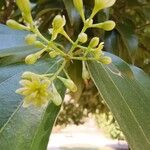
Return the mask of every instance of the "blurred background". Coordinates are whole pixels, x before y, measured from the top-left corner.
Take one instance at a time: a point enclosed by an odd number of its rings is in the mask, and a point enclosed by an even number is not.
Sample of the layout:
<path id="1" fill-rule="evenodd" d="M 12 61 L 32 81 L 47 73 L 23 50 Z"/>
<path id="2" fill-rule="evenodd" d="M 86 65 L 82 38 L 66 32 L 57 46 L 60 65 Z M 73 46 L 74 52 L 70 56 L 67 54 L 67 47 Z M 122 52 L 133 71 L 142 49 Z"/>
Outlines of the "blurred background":
<path id="1" fill-rule="evenodd" d="M 121 130 L 109 109 L 106 105 L 101 96 L 98 92 L 96 88 L 91 80 L 85 84 L 81 77 L 82 68 L 80 63 L 82 62 L 76 61 L 73 66 L 69 69 L 70 75 L 78 87 L 78 91 L 75 93 L 67 93 L 65 100 L 60 113 L 57 120 L 56 125 L 54 129 L 54 137 L 52 134 L 52 141 L 49 146 L 53 146 L 53 138 L 57 138 L 61 141 L 64 137 L 69 138 L 65 140 L 71 141 L 78 139 L 78 136 L 87 136 L 87 143 L 91 141 L 85 133 L 89 132 L 92 136 L 90 137 L 100 138 L 104 139 L 126 140 Z M 112 8 L 101 11 L 94 17 L 94 22 L 102 22 L 108 20 L 114 20 L 116 23 L 116 28 L 112 31 L 107 32 L 99 29 L 99 30 L 96 29 L 88 30 L 89 39 L 94 36 L 100 37 L 101 41 L 105 41 L 105 46 L 104 50 L 108 52 L 112 53 L 120 57 L 127 62 L 143 69 L 146 73 L 150 74 L 150 4 L 150 0 L 117 0 L 115 4 Z M 32 14 L 36 22 L 39 27 L 40 31 L 48 37 L 48 29 L 51 28 L 51 24 L 54 17 L 58 14 L 64 15 L 67 19 L 67 25 L 64 27 L 72 39 L 75 39 L 82 28 L 82 22 L 80 17 L 78 13 L 74 7 L 72 0 L 31 0 L 32 4 Z M 14 0 L 0 0 L 0 23 L 5 24 L 8 19 L 14 19 L 18 21 L 23 24 L 23 21 L 21 17 L 21 14 L 16 5 Z M 94 4 L 94 0 L 84 0 L 85 10 L 85 14 L 87 18 L 90 14 Z M 62 43 L 66 48 L 70 45 L 67 40 L 60 36 L 58 42 Z M 83 135 L 78 135 L 77 137 L 73 137 L 74 133 L 84 133 Z M 127 144 L 123 142 L 122 148 L 128 149 Z M 107 144 L 117 144 L 119 142 L 113 143 L 109 140 Z M 61 133 L 58 137 L 57 133 Z M 105 145 L 102 141 L 103 145 Z"/>

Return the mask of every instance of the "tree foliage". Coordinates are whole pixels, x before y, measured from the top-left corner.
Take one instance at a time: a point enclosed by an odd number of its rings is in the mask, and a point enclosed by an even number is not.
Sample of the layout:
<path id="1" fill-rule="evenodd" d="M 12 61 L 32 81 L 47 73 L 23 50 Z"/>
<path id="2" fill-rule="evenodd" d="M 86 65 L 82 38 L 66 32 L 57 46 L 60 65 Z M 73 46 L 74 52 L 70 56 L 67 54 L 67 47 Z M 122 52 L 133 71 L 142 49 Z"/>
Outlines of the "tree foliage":
<path id="1" fill-rule="evenodd" d="M 100 37 L 101 41 L 105 42 L 104 50 L 107 52 L 112 54 L 113 64 L 107 67 L 89 62 L 89 69 L 92 76 L 92 80 L 90 80 L 85 84 L 81 77 L 82 69 L 82 65 L 80 61 L 75 61 L 68 69 L 69 74 L 78 87 L 78 91 L 75 93 L 71 93 L 72 100 L 63 104 L 63 112 L 58 116 L 57 124 L 63 124 L 74 123 L 78 124 L 84 122 L 84 118 L 88 116 L 89 113 L 103 114 L 104 113 L 108 116 L 111 110 L 115 118 L 112 119 L 116 124 L 116 118 L 132 148 L 141 150 L 145 144 L 145 150 L 149 149 L 149 120 L 148 116 L 149 112 L 148 108 L 149 104 L 148 100 L 150 87 L 149 86 L 149 76 L 144 73 L 150 74 L 150 48 L 149 44 L 150 36 L 150 2 L 147 0 L 117 0 L 116 4 L 112 7 L 99 12 L 94 18 L 94 22 L 101 22 L 110 19 L 114 20 L 116 23 L 116 28 L 111 31 L 105 31 L 96 29 L 92 30 L 90 28 L 87 32 L 89 36 L 89 40 L 94 36 Z M 14 120 L 22 121 L 22 117 L 26 114 L 27 116 L 36 115 L 34 111 L 32 112 L 20 108 L 20 101 L 19 96 L 11 107 L 8 105 L 8 99 L 11 101 L 11 96 L 17 96 L 12 93 L 9 98 L 6 95 L 8 94 L 2 89 L 8 84 L 13 84 L 8 90 L 12 92 L 17 85 L 14 87 L 16 81 L 18 81 L 18 74 L 27 68 L 22 64 L 24 57 L 32 51 L 38 51 L 34 47 L 25 45 L 23 41 L 23 35 L 27 33 L 10 31 L 7 29 L 5 30 L 4 27 L 0 27 L 0 31 L 6 30 L 0 36 L 1 41 L 6 41 L 11 44 L 8 47 L 5 42 L 1 45 L 0 54 L 0 58 L 1 80 L 0 89 L 4 92 L 1 99 L 6 101 L 7 110 L 9 110 L 4 116 L 2 112 L 3 121 L 1 126 L 6 123 L 6 124 L 0 131 L 1 135 L 0 138 L 3 139 L 11 131 L 10 127 Z M 40 30 L 43 33 L 48 37 L 48 29 L 52 27 L 52 22 L 56 14 L 66 15 L 67 23 L 65 29 L 72 39 L 76 39 L 83 26 L 81 19 L 71 0 L 32 0 L 32 14 L 37 23 Z M 36 148 L 37 141 L 42 141 L 42 139 L 37 136 L 42 134 L 44 139 L 47 141 L 52 126 L 48 127 L 48 132 L 44 131 L 47 122 L 52 123 L 55 119 L 59 110 L 53 106 L 49 105 L 46 109 L 39 112 L 37 123 L 41 120 L 40 116 L 42 116 L 44 121 L 40 126 L 36 127 L 37 135 L 31 134 L 36 138 L 28 144 L 31 145 L 31 149 L 45 148 L 45 144 Z M 14 0 L 0 1 L 0 22 L 5 24 L 7 20 L 11 18 L 16 20 L 23 24 L 21 13 L 16 6 Z M 85 11 L 86 19 L 90 14 L 94 5 L 93 0 L 88 1 L 84 0 Z M 70 45 L 67 40 L 60 36 L 58 42 L 63 45 L 67 49 Z M 24 149 L 24 147 L 20 141 L 14 148 Z M 47 117 L 47 110 L 49 114 L 49 109 L 54 110 L 55 113 Z M 8 143 L 1 140 L 2 149 L 5 148 Z M 23 130 L 19 130 L 18 135 L 25 132 L 26 124 Z M 7 121 L 10 116 L 14 117 L 11 122 Z M 141 70 L 135 67 L 136 66 L 146 71 L 145 73 Z M 39 71 L 39 66 L 33 70 Z M 141 139 L 135 136 L 137 132 Z M 121 79 L 119 72 L 121 72 L 123 76 Z M 13 138 L 15 134 L 11 134 L 10 138 Z M 45 62 L 40 64 L 46 66 Z M 31 121 L 30 120 L 31 126 L 34 126 Z M 59 82 L 57 87 L 61 86 Z M 129 129 L 133 131 L 128 133 Z M 24 49 L 29 50 L 27 53 Z M 25 112 L 25 113 L 18 114 L 20 112 Z M 7 74 L 4 78 L 3 74 Z M 128 122 L 128 126 L 126 126 L 126 122 Z M 27 142 L 30 140 L 25 138 Z M 18 140 L 14 138 L 14 142 Z M 14 128 L 17 132 L 17 127 Z M 144 145 L 141 145 L 141 140 Z M 15 40 L 12 40 L 15 36 Z"/>

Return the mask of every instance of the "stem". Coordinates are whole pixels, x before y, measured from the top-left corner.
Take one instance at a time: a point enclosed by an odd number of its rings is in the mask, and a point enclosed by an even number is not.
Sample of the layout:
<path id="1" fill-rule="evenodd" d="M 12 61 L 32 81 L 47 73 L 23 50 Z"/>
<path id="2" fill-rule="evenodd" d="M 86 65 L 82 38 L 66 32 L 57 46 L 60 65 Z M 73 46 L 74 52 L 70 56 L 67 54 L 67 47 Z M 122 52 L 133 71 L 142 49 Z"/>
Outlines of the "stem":
<path id="1" fill-rule="evenodd" d="M 90 17 L 88 18 L 91 19 L 97 14 L 93 11 Z"/>
<path id="2" fill-rule="evenodd" d="M 78 37 L 77 39 L 73 44 L 69 52 L 67 53 L 71 55 L 72 55 L 72 53 L 77 46 L 79 41 Z M 84 33 L 86 30 L 87 28 L 84 23 L 84 26 L 80 34 Z"/>
<path id="3" fill-rule="evenodd" d="M 37 36 L 47 43 L 49 43 L 49 42 L 40 32 L 36 26 L 35 27 L 32 31 L 33 32 L 36 34 L 37 34 Z"/>
<path id="4" fill-rule="evenodd" d="M 84 57 L 91 51 L 91 48 L 90 47 L 86 47 L 79 45 L 76 46 L 82 49 L 87 51 L 85 52 Z"/>
<path id="5" fill-rule="evenodd" d="M 66 70 L 65 71 L 65 67 L 63 70 L 67 78 L 70 79 L 70 77 Z"/>
<path id="6" fill-rule="evenodd" d="M 43 53 L 47 50 L 47 47 L 41 50 L 34 54 L 39 58 L 40 58 Z"/>
<path id="7" fill-rule="evenodd" d="M 54 44 L 59 47 L 65 51 L 65 50 L 64 46 L 60 44 L 53 41 Z"/>
<path id="8" fill-rule="evenodd" d="M 79 48 L 87 50 L 88 48 L 84 46 L 78 45 L 76 46 L 79 47 Z"/>
<path id="9" fill-rule="evenodd" d="M 49 74 L 45 74 L 39 76 L 43 77 L 49 77 L 55 75 L 51 73 Z"/>
<path id="10" fill-rule="evenodd" d="M 54 72 L 56 73 L 52 76 L 51 81 L 55 80 L 57 77 L 61 72 L 64 68 L 67 62 L 65 59 L 64 61 L 60 67 L 57 71 L 58 72 Z"/>
<path id="11" fill-rule="evenodd" d="M 83 57 L 71 57 L 72 60 L 77 60 L 86 61 L 91 60 L 95 60 L 95 58 L 91 58 Z"/>
<path id="12" fill-rule="evenodd" d="M 92 48 L 88 47 L 84 55 L 85 58 L 87 55 L 91 50 L 91 49 Z"/>
<path id="13" fill-rule="evenodd" d="M 64 57 L 68 57 L 70 56 L 61 50 L 56 46 L 52 43 L 48 46 L 50 46 L 58 52 Z"/>
<path id="14" fill-rule="evenodd" d="M 48 44 L 47 48 L 48 46 L 52 46 L 52 48 L 53 48 L 57 51 L 63 56 L 64 56 L 68 55 L 65 53 L 56 46 L 53 44 L 52 43 L 52 42 L 47 40 L 40 32 L 36 26 L 32 31 L 36 34 L 37 34 L 37 36 L 47 43 L 48 43 Z M 60 44 L 55 43 L 56 45 L 61 46 Z M 70 40 L 73 42 L 71 39 Z"/>
<path id="15" fill-rule="evenodd" d="M 73 42 L 72 40 L 64 30 L 60 33 L 71 43 L 74 44 L 74 40 Z"/>
<path id="16" fill-rule="evenodd" d="M 137 30 L 139 30 L 145 28 L 146 26 L 150 26 L 150 23 L 146 23 L 148 24 L 145 24 L 141 26 L 137 27 L 136 31 Z"/>
<path id="17" fill-rule="evenodd" d="M 94 8 L 92 12 L 92 13 L 89 18 L 90 19 L 91 19 L 96 15 L 98 11 L 97 12 Z"/>

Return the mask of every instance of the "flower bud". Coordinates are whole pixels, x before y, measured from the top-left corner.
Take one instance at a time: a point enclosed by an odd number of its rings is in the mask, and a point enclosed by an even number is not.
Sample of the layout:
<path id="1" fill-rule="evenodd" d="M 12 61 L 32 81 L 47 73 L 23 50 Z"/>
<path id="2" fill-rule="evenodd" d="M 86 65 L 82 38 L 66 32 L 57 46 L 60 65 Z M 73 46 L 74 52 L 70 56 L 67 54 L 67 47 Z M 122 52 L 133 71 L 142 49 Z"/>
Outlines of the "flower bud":
<path id="1" fill-rule="evenodd" d="M 11 28 L 12 29 L 19 30 L 23 30 L 27 29 L 27 27 L 20 24 L 14 20 L 11 19 L 6 22 L 7 26 Z"/>
<path id="2" fill-rule="evenodd" d="M 105 8 L 111 7 L 113 5 L 115 5 L 113 4 L 117 1 L 115 0 L 95 0 L 95 2 L 93 12 L 93 14 L 92 12 L 93 16 L 99 11 Z"/>
<path id="3" fill-rule="evenodd" d="M 92 27 L 96 28 L 100 28 L 106 31 L 109 31 L 115 28 L 115 24 L 116 25 L 114 21 L 113 21 L 110 20 L 106 21 L 102 23 L 97 24 L 93 24 Z"/>
<path id="4" fill-rule="evenodd" d="M 25 38 L 25 42 L 29 45 L 31 45 L 35 43 L 36 41 L 36 35 L 34 34 L 28 34 Z"/>
<path id="5" fill-rule="evenodd" d="M 56 88 L 54 84 L 52 84 L 52 95 L 51 99 L 53 103 L 57 106 L 61 105 L 62 101 L 62 99 Z"/>
<path id="6" fill-rule="evenodd" d="M 51 58 L 54 58 L 60 54 L 54 50 L 49 53 L 49 54 Z"/>
<path id="7" fill-rule="evenodd" d="M 113 61 L 112 60 L 111 58 L 107 56 L 102 56 L 104 57 L 100 57 L 99 62 L 103 63 L 104 64 L 109 64 Z"/>
<path id="8" fill-rule="evenodd" d="M 92 38 L 89 44 L 89 47 L 94 48 L 99 44 L 99 38 L 97 37 L 93 37 L 95 38 Z"/>
<path id="9" fill-rule="evenodd" d="M 30 15 L 32 14 L 26 14 L 22 13 L 22 16 L 25 21 L 26 22 L 30 24 L 32 24 L 33 20 L 32 16 Z"/>
<path id="10" fill-rule="evenodd" d="M 38 58 L 37 57 L 35 54 L 32 54 L 28 55 L 25 59 L 25 63 L 28 64 L 35 64 Z"/>
<path id="11" fill-rule="evenodd" d="M 107 21 L 103 23 L 102 28 L 103 29 L 107 31 L 109 31 L 115 28 L 116 25 L 114 21 Z"/>
<path id="12" fill-rule="evenodd" d="M 80 12 L 83 8 L 83 1 L 81 0 L 73 0 L 74 5 L 76 9 Z"/>
<path id="13" fill-rule="evenodd" d="M 66 23 L 65 17 L 63 15 L 63 17 L 60 15 L 59 15 L 55 16 L 55 18 L 53 20 L 52 25 L 55 31 L 56 30 L 57 30 L 63 27 Z"/>
<path id="14" fill-rule="evenodd" d="M 25 14 L 30 14 L 31 13 L 31 9 L 30 2 L 29 0 L 16 0 L 17 5 L 21 11 Z"/>
<path id="15" fill-rule="evenodd" d="M 82 77 L 86 83 L 87 81 L 88 80 L 90 79 L 90 75 L 87 69 L 84 61 L 82 63 Z"/>
<path id="16" fill-rule="evenodd" d="M 78 37 L 79 41 L 79 42 L 84 43 L 86 42 L 88 38 L 86 33 L 81 33 L 81 35 L 80 33 Z"/>
<path id="17" fill-rule="evenodd" d="M 83 0 L 73 0 L 74 5 L 77 10 L 82 18 L 84 20 L 85 20 L 84 11 L 83 4 Z"/>
<path id="18" fill-rule="evenodd" d="M 85 25 L 87 28 L 92 26 L 93 22 L 93 19 L 88 19 L 85 21 Z"/>
<path id="19" fill-rule="evenodd" d="M 37 59 L 39 59 L 41 56 L 45 51 L 45 49 L 43 49 L 39 51 L 34 54 Z"/>
<path id="20" fill-rule="evenodd" d="M 67 79 L 60 77 L 58 77 L 64 84 L 66 87 L 66 89 L 67 87 L 70 91 L 75 92 L 77 91 L 77 87 L 71 79 Z"/>
<path id="21" fill-rule="evenodd" d="M 98 47 L 97 49 L 100 51 L 104 48 L 104 42 L 101 42 Z"/>
<path id="22" fill-rule="evenodd" d="M 92 51 L 94 55 L 94 58 L 97 60 L 99 60 L 100 56 L 103 54 L 102 51 L 102 50 L 104 46 L 104 42 L 101 42 L 97 48 L 96 49 L 92 49 L 94 50 Z"/>

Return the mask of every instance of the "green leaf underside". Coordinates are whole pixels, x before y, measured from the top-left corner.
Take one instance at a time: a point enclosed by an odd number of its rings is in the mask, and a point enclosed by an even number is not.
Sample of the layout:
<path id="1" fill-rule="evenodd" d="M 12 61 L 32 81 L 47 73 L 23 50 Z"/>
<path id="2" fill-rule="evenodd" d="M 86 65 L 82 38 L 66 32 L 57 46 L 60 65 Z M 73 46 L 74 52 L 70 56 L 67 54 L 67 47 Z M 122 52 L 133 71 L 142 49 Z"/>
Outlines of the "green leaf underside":
<path id="1" fill-rule="evenodd" d="M 26 46 L 24 43 L 24 32 L 17 31 L 11 30 L 4 26 L 0 25 L 0 40 L 4 34 L 8 34 L 18 37 L 13 40 L 9 40 L 2 47 L 0 45 L 0 57 L 2 57 L 0 60 L 4 59 L 5 61 L 5 56 L 9 56 L 11 60 L 13 56 L 15 60 L 7 64 L 11 65 L 7 65 L 2 62 L 0 62 L 0 150 L 44 150 L 47 148 L 47 144 L 49 139 L 49 136 L 59 111 L 60 107 L 56 106 L 52 103 L 49 103 L 49 105 L 41 108 L 38 108 L 31 106 L 28 108 L 22 108 L 22 97 L 15 93 L 15 90 L 19 88 L 19 82 L 21 74 L 25 71 L 31 71 L 37 73 L 45 73 L 47 72 L 52 73 L 56 71 L 61 63 L 60 57 L 55 60 L 51 60 L 50 58 L 45 56 L 34 65 L 25 65 L 24 63 L 20 63 L 23 56 L 25 56 L 29 53 L 39 50 L 31 46 Z M 64 96 L 65 90 L 61 83 L 56 81 L 56 86 L 58 90 L 62 97 Z M 20 40 L 17 44 L 17 40 L 22 36 L 22 40 Z M 19 37 L 16 35 L 21 35 Z M 6 61 L 10 61 L 9 59 Z"/>
<path id="2" fill-rule="evenodd" d="M 26 43 L 24 41 L 25 36 L 30 32 L 21 31 L 13 30 L 12 30 L 5 26 L 1 24 L 0 25 L 0 39 L 1 43 L 0 48 L 0 66 L 3 65 L 7 65 L 18 62 L 24 61 L 25 56 L 27 56 L 29 54 L 37 52 L 39 49 L 32 46 L 26 45 Z"/>
<path id="3" fill-rule="evenodd" d="M 12 30 L 6 26 L 1 24 L 0 25 L 0 42 L 1 40 L 0 50 L 3 49 L 10 48 L 18 46 L 24 46 L 26 45 L 24 41 L 25 34 L 26 36 L 29 32 L 24 31 Z"/>
<path id="4" fill-rule="evenodd" d="M 150 102 L 150 92 L 145 92 L 145 87 L 141 86 L 141 85 L 134 76 L 134 74 L 128 64 L 123 61 L 119 58 L 115 57 L 117 56 L 110 55 L 113 59 L 113 64 L 109 65 L 104 65 L 92 62 L 89 62 L 88 65 L 93 80 L 98 89 L 102 96 L 114 115 L 120 126 L 126 137 L 126 138 L 130 145 L 133 150 L 149 150 L 150 146 L 150 108 L 149 110 Z M 150 81 L 147 77 L 147 85 L 150 85 Z M 145 78 L 144 73 L 142 76 L 141 74 L 142 79 L 144 80 Z"/>

